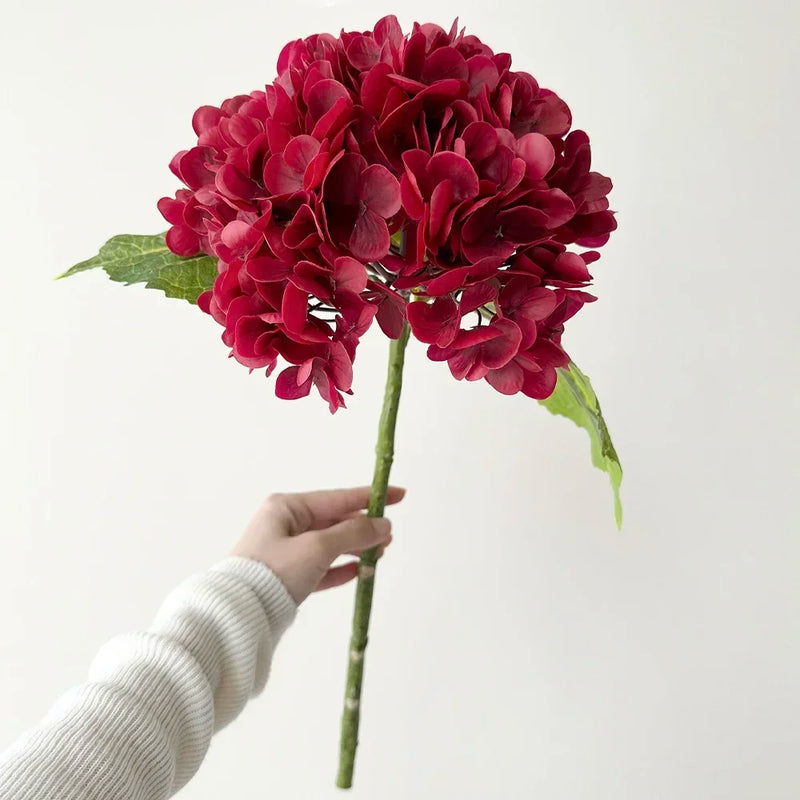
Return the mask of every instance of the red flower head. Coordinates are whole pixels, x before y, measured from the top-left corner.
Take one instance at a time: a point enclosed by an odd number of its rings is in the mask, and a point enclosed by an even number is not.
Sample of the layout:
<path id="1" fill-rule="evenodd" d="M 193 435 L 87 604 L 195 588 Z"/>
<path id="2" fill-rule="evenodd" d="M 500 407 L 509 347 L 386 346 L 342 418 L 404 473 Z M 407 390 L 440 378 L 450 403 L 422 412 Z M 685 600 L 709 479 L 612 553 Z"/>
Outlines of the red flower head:
<path id="1" fill-rule="evenodd" d="M 287 364 L 275 382 L 278 396 L 291 399 L 307 395 L 314 386 L 335 412 L 351 389 L 353 360 L 360 340 L 375 318 L 385 335 L 397 339 L 406 320 L 433 360 L 446 361 L 456 379 L 485 380 L 501 393 L 546 398 L 555 387 L 556 369 L 570 362 L 560 343 L 564 322 L 595 297 L 581 290 L 592 280 L 587 266 L 599 257 L 597 251 L 574 252 L 566 246 L 600 248 L 617 225 L 607 199 L 612 181 L 592 170 L 588 135 L 571 127 L 571 112 L 564 102 L 527 73 L 510 71 L 511 59 L 454 27 L 415 24 L 407 35 L 392 15 L 379 21 L 372 31 L 316 35 L 289 43 L 279 55 L 276 79 L 267 88 L 198 109 L 192 120 L 198 144 L 177 154 L 169 166 L 186 187 L 158 204 L 170 227 L 166 243 L 175 254 L 187 257 L 203 252 L 218 259 L 218 280 L 197 302 L 225 328 L 222 339 L 240 363 L 272 373 L 281 358 Z"/>

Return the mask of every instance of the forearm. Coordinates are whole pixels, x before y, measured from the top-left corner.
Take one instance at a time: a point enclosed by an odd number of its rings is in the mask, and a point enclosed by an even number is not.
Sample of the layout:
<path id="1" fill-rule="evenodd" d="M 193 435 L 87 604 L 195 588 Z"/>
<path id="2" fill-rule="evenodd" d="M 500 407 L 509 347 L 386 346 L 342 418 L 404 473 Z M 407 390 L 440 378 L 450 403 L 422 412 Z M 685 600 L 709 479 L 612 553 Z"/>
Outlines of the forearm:
<path id="1" fill-rule="evenodd" d="M 173 795 L 195 774 L 206 753 L 212 735 L 240 713 L 249 698 L 264 690 L 276 644 L 296 614 L 297 607 L 281 582 L 262 563 L 232 556 L 180 584 L 164 601 L 152 626 L 146 631 L 115 636 L 100 649 L 90 667 L 88 681 L 64 693 L 40 723 L 21 737 L 0 759 L 0 800 L 162 800 Z"/>

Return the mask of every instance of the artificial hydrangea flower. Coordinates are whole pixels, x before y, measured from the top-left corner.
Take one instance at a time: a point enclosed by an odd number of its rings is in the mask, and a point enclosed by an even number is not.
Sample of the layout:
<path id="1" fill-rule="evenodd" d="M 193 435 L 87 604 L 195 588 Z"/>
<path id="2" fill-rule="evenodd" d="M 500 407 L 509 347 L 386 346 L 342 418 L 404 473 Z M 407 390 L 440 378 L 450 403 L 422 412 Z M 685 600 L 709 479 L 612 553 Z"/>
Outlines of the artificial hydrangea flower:
<path id="1" fill-rule="evenodd" d="M 560 343 L 564 322 L 595 297 L 582 290 L 592 280 L 587 266 L 600 256 L 595 250 L 577 252 L 567 247 L 598 248 L 617 226 L 607 200 L 612 181 L 592 170 L 588 135 L 571 127 L 571 110 L 554 92 L 541 88 L 530 74 L 510 70 L 512 59 L 453 26 L 449 32 L 434 24 L 416 24 L 407 36 L 392 15 L 367 32 L 316 35 L 287 44 L 278 60 L 278 77 L 264 89 L 196 110 L 192 121 L 198 144 L 175 155 L 170 168 L 186 187 L 158 204 L 170 227 L 166 241 L 171 251 L 185 258 L 203 252 L 219 260 L 214 289 L 202 294 L 197 303 L 225 328 L 222 337 L 234 358 L 251 369 L 265 368 L 268 375 L 286 361 L 276 381 L 276 394 L 289 400 L 307 395 L 314 386 L 335 412 L 351 389 L 356 348 L 374 318 L 387 337 L 398 338 L 406 321 L 433 361 L 446 361 L 456 379 L 485 380 L 499 392 L 543 399 L 554 390 L 557 369 L 570 363 Z"/>

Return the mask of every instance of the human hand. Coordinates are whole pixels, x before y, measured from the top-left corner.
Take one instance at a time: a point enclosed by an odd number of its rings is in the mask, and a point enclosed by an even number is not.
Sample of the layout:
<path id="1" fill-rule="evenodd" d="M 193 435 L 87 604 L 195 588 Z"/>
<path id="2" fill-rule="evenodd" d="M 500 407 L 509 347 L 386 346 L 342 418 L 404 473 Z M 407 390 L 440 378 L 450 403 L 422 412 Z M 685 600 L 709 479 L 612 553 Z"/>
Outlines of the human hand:
<path id="1" fill-rule="evenodd" d="M 274 494 L 267 498 L 250 522 L 230 555 L 247 557 L 265 563 L 280 579 L 298 605 L 313 592 L 341 585 L 355 578 L 358 572 L 358 560 L 331 568 L 334 559 L 344 554 L 359 555 L 365 550 L 379 545 L 378 558 L 392 540 L 390 521 L 384 517 L 371 518 L 362 513 L 368 504 L 370 487 L 294 493 Z M 399 502 L 405 494 L 405 489 L 389 486 L 386 503 L 391 504 Z"/>

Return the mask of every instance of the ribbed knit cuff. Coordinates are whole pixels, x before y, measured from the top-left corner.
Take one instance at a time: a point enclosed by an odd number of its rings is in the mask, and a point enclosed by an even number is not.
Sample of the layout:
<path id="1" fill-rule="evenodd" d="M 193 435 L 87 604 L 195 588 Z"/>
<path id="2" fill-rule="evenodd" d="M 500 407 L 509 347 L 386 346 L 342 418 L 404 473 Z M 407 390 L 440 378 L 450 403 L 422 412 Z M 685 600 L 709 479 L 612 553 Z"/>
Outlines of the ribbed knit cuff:
<path id="1" fill-rule="evenodd" d="M 283 583 L 267 565 L 260 561 L 242 556 L 228 556 L 211 567 L 211 571 L 229 574 L 238 578 L 247 584 L 256 594 L 261 602 L 269 621 L 270 629 L 277 640 L 291 624 L 295 618 L 298 606 Z"/>

